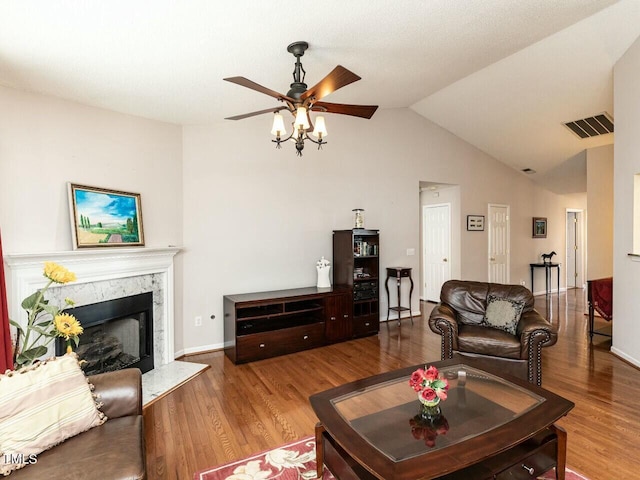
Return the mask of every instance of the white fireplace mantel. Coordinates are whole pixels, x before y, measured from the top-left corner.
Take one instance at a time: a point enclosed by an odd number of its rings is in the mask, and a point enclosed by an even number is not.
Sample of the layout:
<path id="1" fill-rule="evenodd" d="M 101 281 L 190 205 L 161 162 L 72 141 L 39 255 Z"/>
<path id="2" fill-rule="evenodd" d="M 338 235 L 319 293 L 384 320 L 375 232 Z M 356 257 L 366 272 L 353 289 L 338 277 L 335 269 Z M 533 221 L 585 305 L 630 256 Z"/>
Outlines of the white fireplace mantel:
<path id="1" fill-rule="evenodd" d="M 8 269 L 8 292 L 9 314 L 11 318 L 18 319 L 24 315 L 21 305 L 22 300 L 33 293 L 36 289 L 44 287 L 47 281 L 43 274 L 44 261 L 52 261 L 62 265 L 76 274 L 77 280 L 72 285 L 107 281 L 152 274 L 160 274 L 161 288 L 163 292 L 162 311 L 162 336 L 161 363 L 165 364 L 174 361 L 174 273 L 173 258 L 181 249 L 177 247 L 135 248 L 110 247 L 112 248 L 31 254 L 11 254 L 3 256 Z"/>

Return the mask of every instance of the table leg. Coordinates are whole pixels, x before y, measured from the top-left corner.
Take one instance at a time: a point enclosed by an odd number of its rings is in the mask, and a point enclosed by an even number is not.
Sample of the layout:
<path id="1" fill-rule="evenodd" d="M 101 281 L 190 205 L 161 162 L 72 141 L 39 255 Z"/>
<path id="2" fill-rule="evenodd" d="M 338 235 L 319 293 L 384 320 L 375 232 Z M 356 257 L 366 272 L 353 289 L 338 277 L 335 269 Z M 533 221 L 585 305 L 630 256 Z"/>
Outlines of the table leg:
<path id="1" fill-rule="evenodd" d="M 550 291 L 551 277 L 551 267 L 547 266 L 545 266 L 545 274 L 546 278 L 545 279 L 546 295 L 548 296 L 551 290 Z"/>
<path id="2" fill-rule="evenodd" d="M 557 269 L 557 286 L 558 296 L 560 292 L 560 267 L 558 264 Z"/>
<path id="3" fill-rule="evenodd" d="M 390 297 L 389 293 L 388 282 L 390 277 L 388 275 L 385 282 L 385 288 L 387 296 L 388 305 L 387 318 L 387 322 L 389 321 L 390 309 Z M 388 327 L 388 322 L 387 325 Z"/>
<path id="4" fill-rule="evenodd" d="M 566 431 L 561 427 L 557 425 L 553 424 L 550 428 L 557 436 L 557 451 L 556 474 L 556 480 L 565 480 L 566 460 L 567 435 Z"/>
<path id="5" fill-rule="evenodd" d="M 398 313 L 398 317 L 397 321 L 399 326 L 401 323 L 401 279 L 400 272 L 398 272 L 396 277 L 397 285 L 397 300 L 398 310 L 397 315 Z"/>
<path id="6" fill-rule="evenodd" d="M 316 460 L 317 468 L 317 478 L 322 480 L 324 468 L 324 453 L 323 434 L 325 430 L 324 426 L 320 423 L 317 423 L 315 429 Z"/>
<path id="7" fill-rule="evenodd" d="M 409 302 L 409 309 L 410 317 L 412 325 L 413 325 L 413 319 L 411 307 L 412 303 L 411 303 L 413 288 L 414 290 L 414 283 L 411 276 L 409 276 L 410 283 Z"/>
<path id="8" fill-rule="evenodd" d="M 530 267 L 531 281 L 531 289 L 532 295 L 534 292 L 534 267 L 532 266 Z"/>

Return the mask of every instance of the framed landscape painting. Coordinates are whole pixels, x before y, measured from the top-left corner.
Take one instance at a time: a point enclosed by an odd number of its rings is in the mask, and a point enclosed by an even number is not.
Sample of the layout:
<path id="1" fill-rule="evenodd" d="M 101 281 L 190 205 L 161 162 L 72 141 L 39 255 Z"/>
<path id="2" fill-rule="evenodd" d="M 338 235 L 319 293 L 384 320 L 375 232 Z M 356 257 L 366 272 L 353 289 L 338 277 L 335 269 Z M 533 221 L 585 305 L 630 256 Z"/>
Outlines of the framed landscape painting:
<path id="1" fill-rule="evenodd" d="M 533 231 L 532 238 L 547 238 L 547 217 L 533 217 Z"/>
<path id="2" fill-rule="evenodd" d="M 144 240 L 140 194 L 112 190 L 69 183 L 69 199 L 73 244 L 74 249 L 80 248 L 111 247 L 144 246 Z"/>

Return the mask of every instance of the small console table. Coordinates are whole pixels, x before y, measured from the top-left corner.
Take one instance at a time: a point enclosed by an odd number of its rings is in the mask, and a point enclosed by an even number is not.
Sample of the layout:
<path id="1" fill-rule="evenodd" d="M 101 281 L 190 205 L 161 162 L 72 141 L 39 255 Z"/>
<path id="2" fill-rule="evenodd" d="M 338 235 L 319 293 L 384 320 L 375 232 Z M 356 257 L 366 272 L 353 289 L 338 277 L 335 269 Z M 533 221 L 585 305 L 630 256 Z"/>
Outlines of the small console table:
<path id="1" fill-rule="evenodd" d="M 387 295 L 388 310 L 387 317 L 387 323 L 389 319 L 389 315 L 391 310 L 398 312 L 398 325 L 400 325 L 401 320 L 400 316 L 402 311 L 409 311 L 411 322 L 413 325 L 413 319 L 411 311 L 411 298 L 414 285 L 411 275 L 411 268 L 405 267 L 387 267 L 387 278 L 385 282 L 385 287 Z M 409 293 L 409 307 L 401 307 L 401 280 L 404 278 L 409 278 L 411 286 Z M 390 307 L 390 300 L 388 284 L 390 278 L 396 278 L 397 286 L 397 297 L 398 305 L 394 307 Z"/>
<path id="2" fill-rule="evenodd" d="M 534 294 L 534 272 L 535 268 L 545 268 L 545 292 L 547 296 L 551 291 L 552 286 L 551 283 L 551 270 L 556 267 L 557 271 L 557 290 L 559 295 L 560 289 L 560 263 L 530 263 L 531 277 L 531 290 Z"/>

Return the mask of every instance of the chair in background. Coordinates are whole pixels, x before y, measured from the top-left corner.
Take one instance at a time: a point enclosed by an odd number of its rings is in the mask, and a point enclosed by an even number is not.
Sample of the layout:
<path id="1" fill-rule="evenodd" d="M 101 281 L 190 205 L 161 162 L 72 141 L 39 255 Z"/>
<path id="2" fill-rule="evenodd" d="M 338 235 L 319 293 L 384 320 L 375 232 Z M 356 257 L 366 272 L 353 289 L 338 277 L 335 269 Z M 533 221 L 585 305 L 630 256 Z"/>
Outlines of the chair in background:
<path id="1" fill-rule="evenodd" d="M 608 322 L 612 322 L 612 298 L 613 288 L 612 284 L 613 280 L 611 277 L 597 279 L 588 280 L 587 285 L 589 328 L 590 341 L 592 341 L 594 334 L 609 337 L 613 335 L 594 330 L 595 319 L 595 311 Z"/>
<path id="2" fill-rule="evenodd" d="M 555 344 L 557 340 L 557 329 L 534 309 L 534 298 L 530 290 L 522 286 L 470 281 L 450 280 L 443 285 L 439 304 L 432 310 L 429 320 L 429 324 L 432 331 L 441 335 L 441 359 L 449 359 L 455 356 L 472 357 L 492 366 L 498 366 L 504 373 L 516 376 L 539 386 L 542 382 L 542 348 Z"/>

